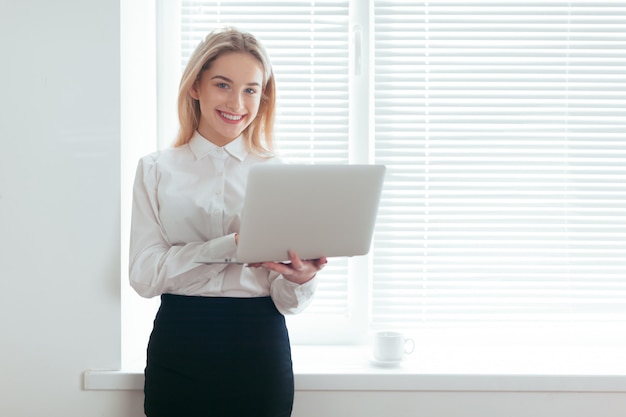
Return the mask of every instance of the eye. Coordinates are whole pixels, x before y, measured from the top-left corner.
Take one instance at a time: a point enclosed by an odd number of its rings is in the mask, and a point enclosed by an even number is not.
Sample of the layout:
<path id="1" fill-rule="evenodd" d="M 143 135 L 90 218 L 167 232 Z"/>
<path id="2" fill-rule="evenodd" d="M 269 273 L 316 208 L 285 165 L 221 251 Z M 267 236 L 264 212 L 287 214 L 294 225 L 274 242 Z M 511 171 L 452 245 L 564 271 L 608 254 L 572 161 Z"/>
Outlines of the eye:
<path id="1" fill-rule="evenodd" d="M 256 94 L 256 89 L 252 88 L 248 88 L 247 90 L 246 88 L 246 92 L 249 94 Z"/>
<path id="2" fill-rule="evenodd" d="M 229 87 L 227 83 L 221 82 L 220 82 L 216 84 L 217 87 L 223 89 L 227 89 Z"/>

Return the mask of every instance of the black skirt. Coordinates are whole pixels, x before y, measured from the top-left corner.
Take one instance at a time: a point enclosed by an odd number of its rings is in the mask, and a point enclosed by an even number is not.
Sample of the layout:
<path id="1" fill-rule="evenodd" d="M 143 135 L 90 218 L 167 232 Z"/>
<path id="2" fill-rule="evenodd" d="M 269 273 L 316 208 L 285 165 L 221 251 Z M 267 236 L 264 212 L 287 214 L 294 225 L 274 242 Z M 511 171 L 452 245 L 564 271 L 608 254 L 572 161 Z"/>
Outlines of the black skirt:
<path id="1" fill-rule="evenodd" d="M 147 417 L 207 417 L 211 416 L 262 417 L 286 417 L 291 415 L 294 393 L 294 385 L 290 345 L 284 317 L 276 308 L 270 297 L 253 298 L 199 297 L 163 295 L 148 346 L 145 374 L 145 412 Z"/>

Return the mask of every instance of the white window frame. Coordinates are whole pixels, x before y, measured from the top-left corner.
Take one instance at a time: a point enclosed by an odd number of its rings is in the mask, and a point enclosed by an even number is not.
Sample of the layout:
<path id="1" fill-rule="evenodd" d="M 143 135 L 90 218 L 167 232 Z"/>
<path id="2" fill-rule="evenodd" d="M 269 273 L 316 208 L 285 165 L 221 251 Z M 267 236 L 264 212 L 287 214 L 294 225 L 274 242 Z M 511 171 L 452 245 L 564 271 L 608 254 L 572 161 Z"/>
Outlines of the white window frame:
<path id="1" fill-rule="evenodd" d="M 347 316 L 329 316 L 315 317 L 305 314 L 287 317 L 291 340 L 297 344 L 354 344 L 364 342 L 367 336 L 368 319 L 368 286 L 363 284 L 371 273 L 371 257 L 367 255 L 350 259 L 348 263 L 349 311 Z M 156 1 L 157 25 L 157 67 L 169 70 L 157 73 L 157 125 L 158 147 L 169 146 L 178 129 L 176 109 L 180 72 L 171 71 L 172 67 L 163 64 L 177 60 L 180 55 L 181 37 L 178 26 L 172 23 L 179 14 L 181 0 Z M 371 82 L 369 48 L 369 40 L 362 35 L 367 32 L 369 2 L 351 0 L 350 8 L 350 75 L 349 94 L 354 98 L 350 100 L 350 114 L 370 114 L 369 104 L 371 100 Z M 368 123 L 359 122 L 356 118 L 351 118 L 349 126 L 350 163 L 371 163 L 373 159 L 371 138 L 372 118 L 368 117 Z M 162 19 L 168 15 L 171 19 Z M 358 52 L 354 46 L 358 44 Z"/>
<path id="2" fill-rule="evenodd" d="M 131 183 L 127 180 L 132 177 L 139 157 L 168 142 L 176 128 L 157 115 L 175 111 L 178 75 L 157 73 L 156 69 L 159 61 L 168 57 L 157 52 L 159 42 L 175 43 L 175 37 L 162 35 L 157 26 L 158 7 L 167 7 L 167 14 L 176 2 L 152 0 L 133 0 L 122 4 L 126 11 L 121 18 L 133 19 L 133 24 L 122 24 L 122 244 L 122 337 L 123 343 L 122 354 L 123 366 L 136 363 L 143 353 L 155 311 L 158 306 L 158 299 L 145 300 L 136 295 L 129 286 L 126 276 L 131 193 Z M 292 339 L 296 344 L 361 344 L 367 340 L 368 324 L 368 312 L 370 257 L 366 256 L 351 261 L 350 288 L 354 289 L 350 295 L 352 302 L 349 318 L 341 323 L 334 318 L 293 317 L 289 320 Z M 371 20 L 367 9 L 370 1 L 351 0 L 350 14 L 352 78 L 349 92 L 359 99 L 351 100 L 351 110 L 372 116 L 372 83 L 370 47 L 371 39 L 363 34 L 370 34 Z M 595 337 L 597 342 L 611 345 L 624 343 L 624 337 L 619 335 L 613 325 L 592 326 L 559 326 L 559 332 L 546 328 L 541 330 L 530 328 L 502 329 L 501 340 L 531 342 L 534 337 L 558 343 L 578 343 L 581 334 Z M 373 117 L 367 117 L 368 123 L 362 123 L 355 118 L 350 119 L 351 162 L 371 162 Z M 472 338 L 487 342 L 495 333 L 491 330 L 451 328 L 426 328 L 422 335 L 435 343 L 463 343 Z M 125 27 L 133 27 L 132 31 L 123 32 Z M 358 141 L 367 141 L 365 147 Z"/>

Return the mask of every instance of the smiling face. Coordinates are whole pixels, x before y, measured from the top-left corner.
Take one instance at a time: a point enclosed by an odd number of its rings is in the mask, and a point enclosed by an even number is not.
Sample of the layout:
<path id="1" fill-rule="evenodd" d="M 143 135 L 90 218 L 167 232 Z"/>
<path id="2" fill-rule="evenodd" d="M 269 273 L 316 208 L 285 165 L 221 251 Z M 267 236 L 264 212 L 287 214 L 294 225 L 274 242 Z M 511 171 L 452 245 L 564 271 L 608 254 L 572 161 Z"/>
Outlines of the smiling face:
<path id="1" fill-rule="evenodd" d="M 200 118 L 197 131 L 204 137 L 218 146 L 223 146 L 240 136 L 255 118 L 258 112 L 262 95 L 263 75 L 263 69 L 261 63 L 252 55 L 245 53 L 227 53 L 216 58 L 189 90 L 189 94 L 200 103 Z"/>

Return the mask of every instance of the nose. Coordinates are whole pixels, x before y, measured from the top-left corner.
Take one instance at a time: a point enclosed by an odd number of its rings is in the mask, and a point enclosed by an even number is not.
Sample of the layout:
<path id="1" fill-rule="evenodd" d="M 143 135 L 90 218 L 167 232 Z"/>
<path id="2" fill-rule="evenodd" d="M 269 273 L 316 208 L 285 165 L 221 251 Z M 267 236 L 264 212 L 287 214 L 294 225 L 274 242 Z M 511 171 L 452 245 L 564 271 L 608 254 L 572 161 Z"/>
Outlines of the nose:
<path id="1" fill-rule="evenodd" d="M 229 109 L 236 111 L 234 110 L 239 110 L 242 108 L 243 98 L 241 94 L 234 92 L 229 96 L 229 100 L 226 104 Z"/>

